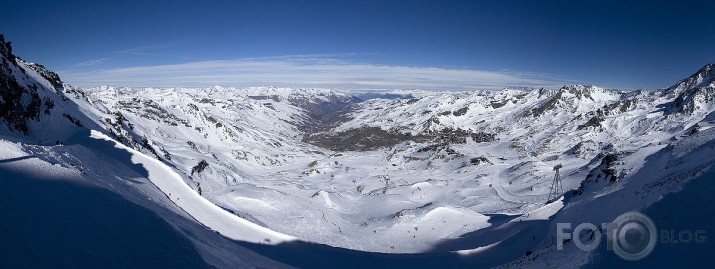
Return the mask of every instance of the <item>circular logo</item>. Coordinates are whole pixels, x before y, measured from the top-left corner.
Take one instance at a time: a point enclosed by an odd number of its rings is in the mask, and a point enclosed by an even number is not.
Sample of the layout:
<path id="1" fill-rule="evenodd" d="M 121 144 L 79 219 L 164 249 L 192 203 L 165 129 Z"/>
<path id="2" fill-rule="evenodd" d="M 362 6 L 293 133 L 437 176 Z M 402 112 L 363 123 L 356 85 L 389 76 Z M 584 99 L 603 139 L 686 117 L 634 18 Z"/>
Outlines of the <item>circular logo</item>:
<path id="1" fill-rule="evenodd" d="M 657 231 L 655 225 L 651 219 L 642 213 L 636 212 L 628 212 L 619 216 L 613 221 L 614 229 L 611 240 L 613 250 L 617 255 L 623 259 L 631 261 L 636 261 L 644 258 L 652 252 L 657 242 Z"/>

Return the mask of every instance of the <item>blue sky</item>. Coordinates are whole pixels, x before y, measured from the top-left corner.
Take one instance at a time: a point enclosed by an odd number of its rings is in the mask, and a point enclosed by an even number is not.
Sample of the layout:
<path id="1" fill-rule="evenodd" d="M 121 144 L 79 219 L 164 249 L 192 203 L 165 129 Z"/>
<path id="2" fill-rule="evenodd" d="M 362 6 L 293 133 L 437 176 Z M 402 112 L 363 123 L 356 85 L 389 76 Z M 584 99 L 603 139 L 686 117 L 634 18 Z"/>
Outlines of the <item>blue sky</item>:
<path id="1" fill-rule="evenodd" d="M 14 45 L 14 52 L 31 61 L 39 62 L 60 73 L 64 81 L 81 86 L 108 85 L 123 86 L 277 86 L 361 89 L 423 88 L 440 90 L 498 88 L 509 86 L 558 86 L 566 84 L 594 84 L 604 87 L 631 89 L 650 89 L 666 87 L 691 74 L 707 63 L 715 62 L 715 22 L 711 12 L 715 6 L 707 1 L 679 1 L 663 5 L 651 1 L 360 1 L 55 1 L 11 0 L 4 3 L 0 30 Z"/>

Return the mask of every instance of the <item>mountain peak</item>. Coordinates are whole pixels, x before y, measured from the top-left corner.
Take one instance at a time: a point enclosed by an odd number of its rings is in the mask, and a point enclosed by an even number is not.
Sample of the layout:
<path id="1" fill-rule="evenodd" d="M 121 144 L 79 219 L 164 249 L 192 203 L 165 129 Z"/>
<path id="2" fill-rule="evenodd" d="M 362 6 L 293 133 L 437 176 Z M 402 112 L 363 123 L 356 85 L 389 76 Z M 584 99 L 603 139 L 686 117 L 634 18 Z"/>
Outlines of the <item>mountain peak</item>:
<path id="1" fill-rule="evenodd" d="M 12 49 L 11 42 L 6 42 L 3 34 L 0 34 L 0 56 L 1 54 L 3 58 L 8 58 L 11 62 L 15 63 L 16 62 L 16 58 L 15 57 L 12 53 Z"/>
<path id="2" fill-rule="evenodd" d="M 695 73 L 688 78 L 688 79 L 699 78 L 703 78 L 708 80 L 704 80 L 701 82 L 712 82 L 715 78 L 715 64 L 710 63 L 712 64 L 707 64 L 705 65 Z"/>
<path id="3" fill-rule="evenodd" d="M 701 72 L 706 71 L 710 72 L 711 70 L 715 69 L 715 63 L 711 63 L 707 64 L 702 68 L 698 71 Z"/>
<path id="4" fill-rule="evenodd" d="M 707 64 L 689 77 L 680 81 L 674 85 L 671 89 L 676 89 L 685 90 L 705 86 L 715 82 L 715 64 Z"/>
<path id="5" fill-rule="evenodd" d="M 560 89 L 587 89 L 598 88 L 594 85 L 588 84 L 587 85 L 581 84 L 574 84 L 572 85 L 565 85 Z"/>

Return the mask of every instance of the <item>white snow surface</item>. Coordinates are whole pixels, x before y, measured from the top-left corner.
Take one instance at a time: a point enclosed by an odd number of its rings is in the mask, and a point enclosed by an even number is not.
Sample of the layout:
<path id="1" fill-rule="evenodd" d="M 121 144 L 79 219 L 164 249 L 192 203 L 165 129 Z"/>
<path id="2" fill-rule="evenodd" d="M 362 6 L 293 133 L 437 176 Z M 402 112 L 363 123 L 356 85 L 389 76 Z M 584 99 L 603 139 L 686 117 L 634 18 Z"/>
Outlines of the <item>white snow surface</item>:
<path id="1" fill-rule="evenodd" d="M 90 138 L 104 140 L 113 143 L 116 148 L 130 153 L 132 162 L 143 166 L 148 172 L 148 179 L 173 201 L 177 205 L 200 223 L 217 232 L 232 239 L 254 243 L 275 244 L 295 240 L 294 237 L 279 233 L 253 223 L 230 213 L 202 197 L 184 182 L 181 176 L 163 163 L 140 152 L 119 143 L 99 131 L 91 131 Z"/>
<path id="2" fill-rule="evenodd" d="M 55 99 L 58 108 L 31 124 L 30 136 L 20 136 L 1 123 L 0 138 L 22 144 L 2 143 L 3 147 L 19 147 L 21 151 L 73 173 L 89 173 L 97 176 L 133 165 L 145 169 L 136 173 L 108 173 L 119 179 L 151 182 L 159 191 L 144 189 L 149 200 L 165 197 L 182 212 L 206 227 L 234 240 L 271 245 L 301 240 L 356 250 L 397 253 L 454 252 L 460 255 L 474 255 L 514 244 L 513 251 L 535 246 L 549 258 L 550 238 L 515 244 L 513 235 L 551 234 L 553 221 L 605 223 L 620 213 L 644 208 L 666 194 L 681 189 L 690 179 L 713 168 L 712 142 L 715 138 L 712 75 L 696 75 L 664 90 L 628 92 L 576 85 L 555 89 L 449 92 L 398 91 L 409 99 L 373 99 L 357 103 L 345 118 L 321 132 L 332 134 L 373 126 L 394 134 L 437 137 L 449 130 L 461 130 L 471 134 L 484 134 L 494 137 L 480 142 L 468 135 L 463 143 L 443 144 L 436 140 L 406 140 L 377 150 L 339 152 L 312 145 L 302 140 L 315 122 L 304 105 L 350 99 L 349 93 L 320 89 L 296 89 L 261 87 L 242 89 L 215 87 L 205 89 L 104 87 L 81 89 L 67 85 L 60 94 L 38 74 L 26 67 L 25 85 L 40 81 L 40 96 Z M 550 204 L 546 203 L 557 163 L 562 165 L 561 172 L 564 191 L 579 190 Z M 111 165 L 87 162 L 84 153 L 96 156 L 123 154 L 130 156 L 131 164 Z M 514 230 L 498 240 L 476 238 L 476 234 Z M 591 260 L 588 253 L 570 252 L 557 255 L 560 260 L 579 256 L 583 264 Z M 62 113 L 68 113 L 85 124 L 82 128 L 69 124 Z"/>
<path id="3" fill-rule="evenodd" d="M 642 166 L 644 158 L 662 148 L 678 136 L 687 135 L 710 111 L 697 110 L 692 113 L 668 114 L 662 107 L 674 99 L 664 94 L 669 90 L 650 92 L 626 92 L 579 85 L 556 89 L 450 92 L 399 91 L 399 95 L 411 94 L 414 99 L 372 99 L 358 104 L 345 121 L 328 131 L 335 133 L 372 125 L 388 131 L 416 136 L 433 134 L 449 128 L 494 134 L 494 141 L 476 142 L 468 137 L 466 143 L 449 145 L 456 153 L 424 149 L 434 142 L 407 141 L 380 150 L 364 152 L 334 152 L 302 142 L 304 126 L 312 124 L 306 111 L 293 101 L 328 101 L 348 94 L 322 89 L 253 88 L 243 89 L 215 87 L 206 89 L 110 88 L 75 89 L 68 85 L 75 93 L 69 95 L 94 122 L 116 133 L 139 141 L 144 137 L 156 151 L 156 155 L 141 147 L 136 148 L 169 164 L 187 184 L 212 202 L 242 217 L 276 231 L 305 240 L 353 249 L 383 252 L 412 252 L 433 251 L 436 243 L 487 227 L 490 214 L 525 214 L 540 207 L 547 198 L 553 174 L 552 167 L 561 163 L 564 190 L 576 189 L 607 152 L 623 157 L 612 165 L 619 180 L 625 180 Z M 209 164 L 205 171 L 192 175 L 191 170 L 202 159 Z M 469 163 L 476 156 L 489 160 L 476 165 Z M 121 121 L 122 128 L 111 127 Z"/>

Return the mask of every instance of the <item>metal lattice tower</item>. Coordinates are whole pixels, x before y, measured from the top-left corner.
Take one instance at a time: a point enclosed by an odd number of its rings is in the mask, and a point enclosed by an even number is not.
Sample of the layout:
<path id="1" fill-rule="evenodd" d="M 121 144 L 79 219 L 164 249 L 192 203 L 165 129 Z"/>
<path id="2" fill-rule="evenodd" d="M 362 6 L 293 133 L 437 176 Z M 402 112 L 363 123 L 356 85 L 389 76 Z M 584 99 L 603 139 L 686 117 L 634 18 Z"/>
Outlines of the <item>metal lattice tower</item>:
<path id="1" fill-rule="evenodd" d="M 562 166 L 561 164 L 557 164 L 553 169 L 555 171 L 555 175 L 553 180 L 547 202 L 548 203 L 552 202 L 560 197 L 563 193 L 559 170 Z"/>

